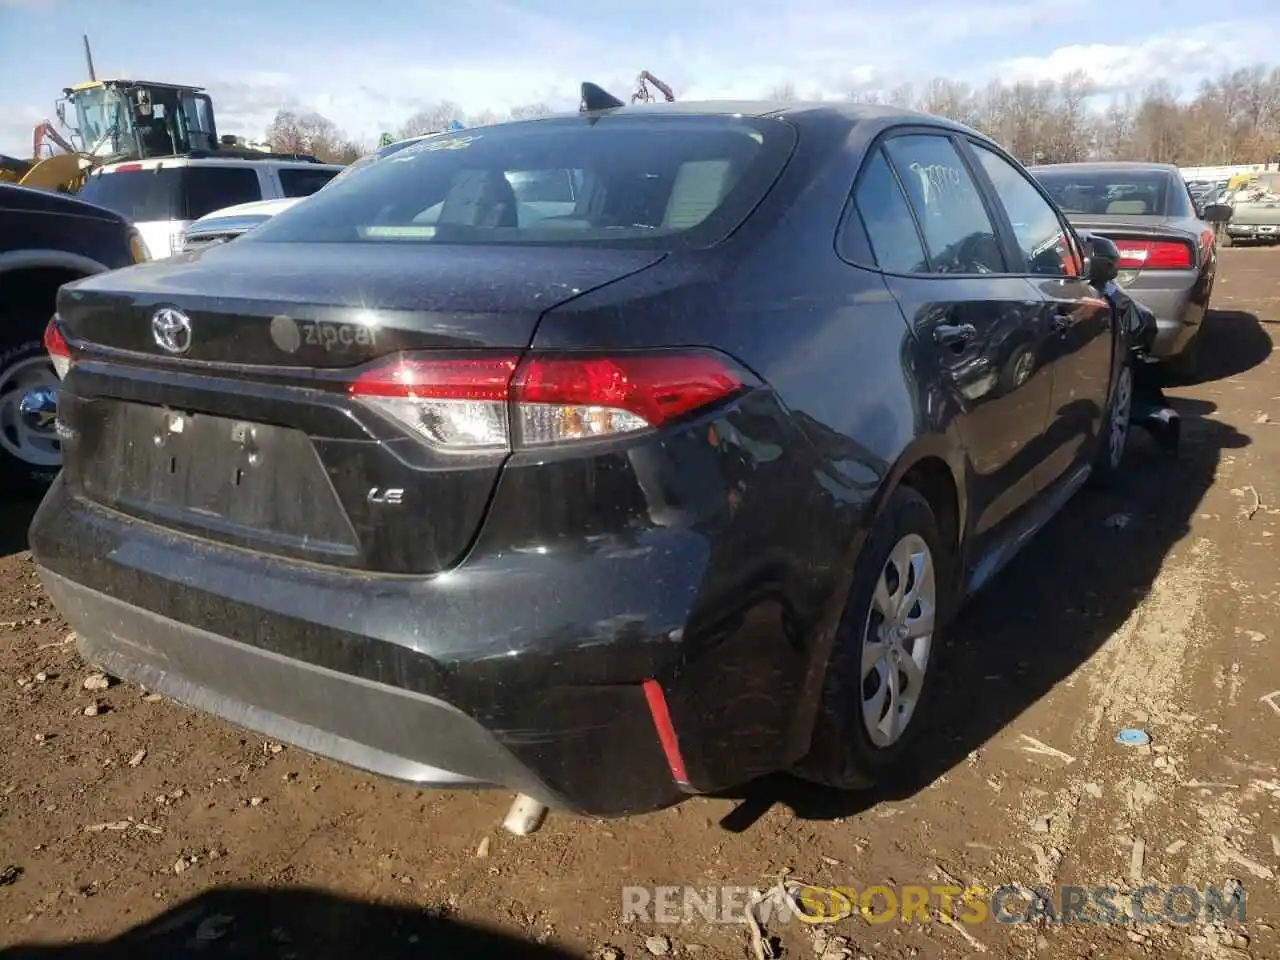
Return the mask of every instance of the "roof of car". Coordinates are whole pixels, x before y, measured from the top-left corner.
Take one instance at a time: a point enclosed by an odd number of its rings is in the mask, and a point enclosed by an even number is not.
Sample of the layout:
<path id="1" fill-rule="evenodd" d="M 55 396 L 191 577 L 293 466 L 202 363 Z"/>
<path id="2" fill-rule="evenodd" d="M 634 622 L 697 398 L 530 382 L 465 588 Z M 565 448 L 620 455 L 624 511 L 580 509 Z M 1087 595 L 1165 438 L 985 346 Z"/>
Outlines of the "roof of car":
<path id="1" fill-rule="evenodd" d="M 1172 164 L 1138 161 L 1082 161 L 1077 162 L 1035 165 L 1027 168 L 1032 171 L 1053 170 L 1075 170 L 1081 172 L 1110 173 L 1120 174 L 1139 171 L 1170 173 L 1181 177 L 1181 170 Z"/>
<path id="2" fill-rule="evenodd" d="M 689 114 L 708 115 L 779 116 L 829 115 L 851 120 L 884 120 L 899 119 L 905 122 L 925 120 L 951 126 L 962 126 L 949 120 L 901 107 L 848 101 L 807 101 L 709 100 L 705 101 L 687 101 L 647 103 L 636 104 L 594 112 L 599 115 L 660 114 L 672 115 Z M 564 116 L 567 114 L 554 114 L 550 116 Z"/>
<path id="3" fill-rule="evenodd" d="M 202 225 L 207 221 L 221 219 L 226 217 L 249 216 L 257 216 L 270 217 L 294 205 L 304 198 L 300 197 L 288 197 L 248 202 L 217 209 L 195 220 L 192 225 Z"/>
<path id="4" fill-rule="evenodd" d="M 342 164 L 324 163 L 298 156 L 260 153 L 256 151 L 243 151 L 230 155 L 219 156 L 198 152 L 191 154 L 150 158 L 142 160 L 126 160 L 105 164 L 91 172 L 91 176 L 121 171 L 132 172 L 162 168 L 240 166 L 270 166 L 309 169 L 342 169 Z"/>
<path id="5" fill-rule="evenodd" d="M 124 217 L 116 212 L 73 196 L 50 190 L 38 189 L 0 181 L 0 212 L 7 211 L 38 212 L 48 214 L 61 214 L 107 220 L 123 224 L 128 222 Z"/>

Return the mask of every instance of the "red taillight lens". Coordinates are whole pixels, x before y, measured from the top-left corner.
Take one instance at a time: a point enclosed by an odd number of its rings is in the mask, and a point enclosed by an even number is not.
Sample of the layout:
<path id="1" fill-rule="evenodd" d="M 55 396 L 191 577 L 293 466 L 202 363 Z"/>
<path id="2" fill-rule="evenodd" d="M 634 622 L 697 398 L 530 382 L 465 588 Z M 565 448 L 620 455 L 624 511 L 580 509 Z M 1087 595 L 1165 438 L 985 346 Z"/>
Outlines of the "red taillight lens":
<path id="1" fill-rule="evenodd" d="M 745 385 L 741 374 L 712 354 L 688 354 L 615 356 L 585 359 L 531 357 L 522 364 L 512 382 L 512 392 L 519 418 L 521 442 L 529 446 L 621 433 L 653 427 L 729 396 Z"/>
<path id="2" fill-rule="evenodd" d="M 1194 257 L 1192 248 L 1189 244 L 1177 241 L 1152 241 L 1116 240 L 1116 245 L 1121 255 L 1118 267 L 1123 270 L 1164 269 L 1188 269 L 1194 265 Z"/>
<path id="3" fill-rule="evenodd" d="M 57 318 L 56 316 L 47 323 L 43 337 L 43 344 L 50 357 L 59 379 L 65 378 L 71 363 L 71 356 L 69 348 L 57 326 Z"/>
<path id="4" fill-rule="evenodd" d="M 536 446 L 627 434 L 655 427 L 732 395 L 745 385 L 749 377 L 729 360 L 709 351 L 612 355 L 530 357 L 521 362 L 514 356 L 475 355 L 464 357 L 405 356 L 361 374 L 349 386 L 351 395 L 397 420 L 434 447 L 462 452 Z"/>

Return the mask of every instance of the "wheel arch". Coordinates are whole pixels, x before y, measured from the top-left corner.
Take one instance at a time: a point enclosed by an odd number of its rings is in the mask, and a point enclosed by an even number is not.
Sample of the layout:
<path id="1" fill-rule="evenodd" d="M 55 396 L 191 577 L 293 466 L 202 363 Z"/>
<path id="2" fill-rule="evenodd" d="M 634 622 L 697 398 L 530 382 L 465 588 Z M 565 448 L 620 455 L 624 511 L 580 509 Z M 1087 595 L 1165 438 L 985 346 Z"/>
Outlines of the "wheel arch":
<path id="1" fill-rule="evenodd" d="M 881 511 L 894 491 L 900 486 L 909 486 L 928 502 L 935 515 L 946 545 L 952 552 L 953 559 L 958 562 L 963 554 L 963 541 L 968 517 L 963 448 L 957 438 L 944 434 L 929 434 L 914 439 L 900 455 L 887 475 L 875 499 L 868 523 Z"/>
<path id="2" fill-rule="evenodd" d="M 38 328 L 23 332 L 19 335 L 40 339 L 44 325 L 54 312 L 58 289 L 66 283 L 107 272 L 108 267 L 90 258 L 66 251 L 40 249 L 0 252 L 0 305 L 16 305 L 19 322 L 28 322 L 27 311 L 47 304 L 47 311 L 42 314 L 36 313 L 32 323 L 38 323 Z M 11 330 L 0 329 L 0 339 L 8 339 L 12 334 Z"/>

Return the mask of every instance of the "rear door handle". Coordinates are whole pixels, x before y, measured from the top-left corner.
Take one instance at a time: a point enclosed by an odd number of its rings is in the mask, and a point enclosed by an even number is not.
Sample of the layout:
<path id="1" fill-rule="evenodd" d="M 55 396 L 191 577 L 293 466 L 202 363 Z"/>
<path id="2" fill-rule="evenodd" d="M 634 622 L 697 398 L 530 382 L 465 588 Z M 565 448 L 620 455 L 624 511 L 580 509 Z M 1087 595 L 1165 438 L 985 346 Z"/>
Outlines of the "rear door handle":
<path id="1" fill-rule="evenodd" d="M 934 341 L 941 346 L 958 346 L 970 342 L 976 338 L 977 331 L 973 324 L 965 323 L 960 325 L 942 324 L 935 327 L 933 333 Z"/>

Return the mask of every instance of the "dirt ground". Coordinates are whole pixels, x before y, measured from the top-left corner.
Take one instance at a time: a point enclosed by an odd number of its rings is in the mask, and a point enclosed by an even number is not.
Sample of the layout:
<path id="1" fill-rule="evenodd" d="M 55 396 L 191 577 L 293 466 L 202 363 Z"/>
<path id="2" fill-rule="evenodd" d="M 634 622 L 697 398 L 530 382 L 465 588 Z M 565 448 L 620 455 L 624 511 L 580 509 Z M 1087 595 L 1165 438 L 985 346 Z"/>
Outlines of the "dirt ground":
<path id="1" fill-rule="evenodd" d="M 1130 476 L 1118 491 L 1080 495 L 961 618 L 942 669 L 945 695 L 912 771 L 871 796 L 838 796 L 780 777 L 750 786 L 741 796 L 693 799 L 673 809 L 627 821 L 595 822 L 553 815 L 538 834 L 518 839 L 499 829 L 511 794 L 418 792 L 282 748 L 123 684 L 92 691 L 61 620 L 41 593 L 22 539 L 29 511 L 10 511 L 0 532 L 0 764 L 0 949 L 0 956 L 471 957 L 517 942 L 516 956 L 749 958 L 757 955 L 746 922 L 657 923 L 623 918 L 622 887 L 729 884 L 767 889 L 784 876 L 819 885 L 1116 886 L 1122 900 L 1143 883 L 1245 890 L 1246 920 L 1133 923 L 942 923 L 856 917 L 814 926 L 778 918 L 767 923 L 761 956 L 840 958 L 1084 957 L 1280 957 L 1280 615 L 1276 569 L 1280 506 L 1280 360 L 1269 355 L 1280 327 L 1280 249 L 1225 249 L 1207 333 L 1209 360 L 1202 382 L 1173 391 L 1185 422 L 1183 456 L 1174 462 L 1137 435 Z M 1127 726 L 1147 731 L 1149 746 L 1122 746 L 1114 738 Z"/>

